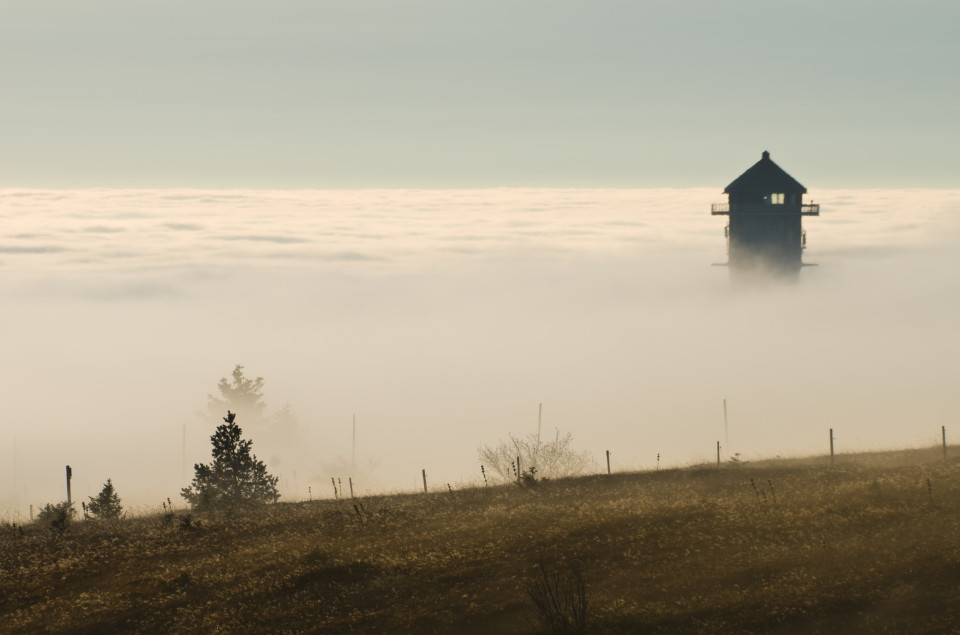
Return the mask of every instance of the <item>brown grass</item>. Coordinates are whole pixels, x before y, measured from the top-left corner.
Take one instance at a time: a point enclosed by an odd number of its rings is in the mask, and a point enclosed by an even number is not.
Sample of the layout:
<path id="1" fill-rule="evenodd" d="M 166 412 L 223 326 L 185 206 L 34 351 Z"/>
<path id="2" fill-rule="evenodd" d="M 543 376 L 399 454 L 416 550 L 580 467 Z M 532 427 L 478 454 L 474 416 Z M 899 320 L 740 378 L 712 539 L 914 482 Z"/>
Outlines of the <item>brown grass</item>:
<path id="1" fill-rule="evenodd" d="M 540 627 L 525 590 L 541 559 L 555 566 L 580 561 L 589 604 L 588 631 L 608 633 L 754 632 L 759 633 L 956 633 L 960 615 L 960 462 L 944 462 L 936 450 L 839 456 L 833 469 L 825 459 L 771 461 L 740 466 L 708 467 L 552 481 L 525 489 L 514 485 L 441 493 L 276 505 L 234 516 L 199 516 L 200 528 L 183 530 L 157 516 L 113 523 L 76 522 L 61 537 L 34 524 L 23 535 L 0 527 L 0 632 L 189 632 L 534 633 Z"/>

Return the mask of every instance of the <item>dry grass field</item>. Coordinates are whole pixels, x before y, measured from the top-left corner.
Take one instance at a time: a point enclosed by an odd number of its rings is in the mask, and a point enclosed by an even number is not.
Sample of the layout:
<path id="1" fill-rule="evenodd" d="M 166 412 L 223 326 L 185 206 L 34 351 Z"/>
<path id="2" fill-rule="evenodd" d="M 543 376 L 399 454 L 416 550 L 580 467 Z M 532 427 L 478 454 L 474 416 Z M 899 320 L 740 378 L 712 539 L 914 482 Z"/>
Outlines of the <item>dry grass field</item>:
<path id="1" fill-rule="evenodd" d="M 183 511 L 110 523 L 75 522 L 61 534 L 36 524 L 3 529 L 0 538 L 0 631 L 16 633 L 216 632 L 325 633 L 536 633 L 544 630 L 526 590 L 541 561 L 567 578 L 569 563 L 580 562 L 586 592 L 588 633 L 960 633 L 960 465 L 932 449 L 840 456 L 832 468 L 828 459 L 781 460 L 556 480 L 537 484 L 276 505 L 241 514 L 200 516 Z"/>

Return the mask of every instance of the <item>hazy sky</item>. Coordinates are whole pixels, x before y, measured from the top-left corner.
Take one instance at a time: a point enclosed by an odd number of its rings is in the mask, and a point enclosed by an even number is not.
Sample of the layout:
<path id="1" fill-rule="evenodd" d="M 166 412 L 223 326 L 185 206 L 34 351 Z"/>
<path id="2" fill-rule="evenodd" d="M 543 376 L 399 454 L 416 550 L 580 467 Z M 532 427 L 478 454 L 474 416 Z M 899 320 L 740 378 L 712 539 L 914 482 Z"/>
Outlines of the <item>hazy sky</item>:
<path id="1" fill-rule="evenodd" d="M 767 149 L 808 187 L 953 187 L 960 169 L 960 36 L 960 4 L 953 0 L 744 1 L 490 0 L 469 3 L 446 0 L 252 1 L 5 0 L 0 5 L 0 122 L 0 187 L 251 187 L 724 186 Z"/>

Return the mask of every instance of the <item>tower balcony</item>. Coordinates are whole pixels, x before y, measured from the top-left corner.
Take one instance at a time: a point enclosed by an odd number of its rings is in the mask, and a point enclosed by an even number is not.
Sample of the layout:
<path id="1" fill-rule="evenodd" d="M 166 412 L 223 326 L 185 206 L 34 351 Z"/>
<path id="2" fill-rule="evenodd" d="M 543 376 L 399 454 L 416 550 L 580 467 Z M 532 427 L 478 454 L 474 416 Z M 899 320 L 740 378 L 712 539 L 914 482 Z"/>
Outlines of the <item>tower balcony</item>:
<path id="1" fill-rule="evenodd" d="M 730 215 L 731 213 L 741 215 L 777 215 L 781 214 L 790 215 L 797 214 L 799 209 L 799 216 L 819 216 L 819 204 L 810 203 L 799 205 L 757 204 L 739 204 L 721 203 L 713 203 L 711 207 L 711 215 Z"/>

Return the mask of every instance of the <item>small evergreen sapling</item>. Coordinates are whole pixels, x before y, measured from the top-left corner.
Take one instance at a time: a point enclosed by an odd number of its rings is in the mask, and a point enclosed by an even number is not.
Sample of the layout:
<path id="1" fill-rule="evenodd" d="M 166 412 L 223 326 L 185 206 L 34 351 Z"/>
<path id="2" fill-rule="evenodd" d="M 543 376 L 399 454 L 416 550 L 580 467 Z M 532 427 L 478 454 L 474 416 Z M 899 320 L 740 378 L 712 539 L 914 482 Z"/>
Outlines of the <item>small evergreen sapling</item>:
<path id="1" fill-rule="evenodd" d="M 39 524 L 46 525 L 57 533 L 61 534 L 65 531 L 76 514 L 72 504 L 66 501 L 55 504 L 48 503 L 39 511 L 36 519 Z"/>
<path id="2" fill-rule="evenodd" d="M 122 509 L 120 498 L 116 492 L 111 479 L 108 478 L 99 494 L 95 497 L 89 497 L 89 502 L 86 507 L 93 516 L 100 519 L 117 519 L 121 517 Z"/>
<path id="3" fill-rule="evenodd" d="M 227 415 L 211 437 L 213 462 L 209 465 L 195 464 L 195 476 L 191 485 L 181 490 L 181 494 L 196 510 L 233 508 L 276 501 L 279 497 L 277 486 L 278 478 L 269 474 L 264 463 L 251 454 L 252 441 L 241 439 L 242 430 L 235 422 L 235 414 L 228 410 Z"/>

